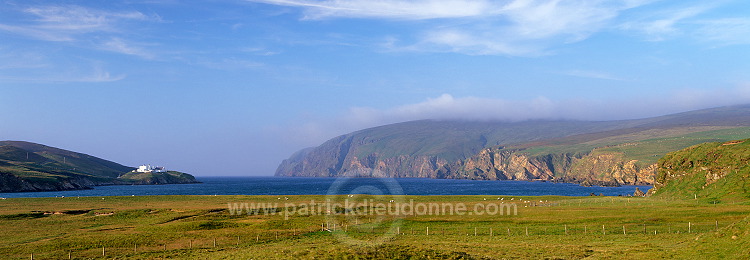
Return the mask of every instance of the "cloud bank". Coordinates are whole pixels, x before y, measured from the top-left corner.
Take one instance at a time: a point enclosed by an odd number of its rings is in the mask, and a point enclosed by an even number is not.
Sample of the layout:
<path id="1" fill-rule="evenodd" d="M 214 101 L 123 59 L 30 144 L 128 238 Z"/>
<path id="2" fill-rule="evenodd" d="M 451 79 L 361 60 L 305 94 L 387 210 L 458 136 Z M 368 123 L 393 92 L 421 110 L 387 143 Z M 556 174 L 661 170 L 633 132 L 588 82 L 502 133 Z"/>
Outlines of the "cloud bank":
<path id="1" fill-rule="evenodd" d="M 528 100 L 513 100 L 498 98 L 468 97 L 455 97 L 449 94 L 427 99 L 421 102 L 382 109 L 363 107 L 353 107 L 338 117 L 307 120 L 293 126 L 276 127 L 268 128 L 268 132 L 282 133 L 285 143 L 302 147 L 316 146 L 328 139 L 343 134 L 371 127 L 400 122 L 429 119 L 436 120 L 499 121 L 512 122 L 530 120 L 615 120 L 644 118 L 707 108 L 750 103 L 750 82 L 731 88 L 709 90 L 687 89 L 672 93 L 666 97 L 614 100 L 553 100 L 542 96 Z"/>

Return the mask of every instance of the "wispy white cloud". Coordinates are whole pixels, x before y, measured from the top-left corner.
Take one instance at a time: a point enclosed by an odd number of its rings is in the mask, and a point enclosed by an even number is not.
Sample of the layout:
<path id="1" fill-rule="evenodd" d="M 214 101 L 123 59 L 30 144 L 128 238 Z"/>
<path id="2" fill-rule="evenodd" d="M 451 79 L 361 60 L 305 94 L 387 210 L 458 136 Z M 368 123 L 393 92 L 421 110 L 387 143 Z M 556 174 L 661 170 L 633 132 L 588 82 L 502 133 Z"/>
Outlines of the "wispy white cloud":
<path id="1" fill-rule="evenodd" d="M 125 74 L 117 75 L 111 75 L 109 71 L 104 70 L 101 66 L 95 66 L 91 74 L 83 76 L 78 78 L 72 79 L 68 79 L 68 81 L 87 82 L 110 82 L 119 81 L 126 78 Z"/>
<path id="2" fill-rule="evenodd" d="M 468 0 L 372 1 L 361 0 L 347 1 L 279 0 L 247 0 L 253 2 L 296 7 L 304 9 L 306 19 L 354 18 L 401 20 L 426 20 L 433 22 L 431 27 L 415 34 L 416 42 L 402 46 L 396 46 L 393 40 L 389 46 L 394 50 L 455 52 L 478 55 L 493 54 L 521 56 L 533 56 L 544 55 L 551 46 L 580 41 L 599 31 L 625 10 L 649 3 L 644 0 L 586 1 L 532 0 L 496 1 Z"/>
<path id="3" fill-rule="evenodd" d="M 116 37 L 105 41 L 99 45 L 99 49 L 124 54 L 138 56 L 147 59 L 152 59 L 156 56 L 154 54 L 135 44 L 128 42 L 120 38 Z"/>
<path id="4" fill-rule="evenodd" d="M 750 44 L 750 19 L 744 16 L 734 17 L 716 14 L 715 10 L 722 7 L 729 8 L 724 5 L 732 1 L 713 1 L 709 2 L 688 3 L 683 6 L 663 9 L 645 13 L 630 21 L 622 23 L 619 28 L 623 30 L 635 32 L 641 34 L 649 41 L 661 41 L 677 39 L 688 39 L 698 42 L 707 43 L 713 46 L 722 46 L 742 44 Z"/>
<path id="5" fill-rule="evenodd" d="M 696 37 L 700 40 L 719 46 L 746 44 L 750 44 L 750 18 L 746 18 L 730 18 L 706 20 L 697 21 L 698 27 L 695 32 Z"/>
<path id="6" fill-rule="evenodd" d="M 38 52 L 25 50 L 21 50 L 8 48 L 4 48 L 0 47 L 0 70 L 17 69 L 35 69 L 47 67 L 50 65 L 46 58 Z"/>
<path id="7" fill-rule="evenodd" d="M 233 70 L 256 69 L 265 66 L 263 63 L 255 61 L 237 58 L 225 58 L 218 60 L 209 60 L 196 63 L 211 69 L 224 70 Z"/>
<path id="8" fill-rule="evenodd" d="M 122 74 L 118 75 L 111 75 L 110 72 L 101 70 L 95 70 L 87 74 L 77 74 L 55 75 L 28 76 L 20 75 L 4 75 L 4 73 L 0 73 L 0 81 L 17 82 L 53 83 L 73 83 L 77 82 L 94 83 L 110 82 L 119 81 L 125 79 L 126 75 Z"/>
<path id="9" fill-rule="evenodd" d="M 0 81 L 13 82 L 55 83 L 84 82 L 94 83 L 119 81 L 127 77 L 123 74 L 113 74 L 109 72 L 101 62 L 88 60 L 80 60 L 73 62 L 68 62 L 58 63 L 46 56 L 36 53 L 29 53 L 22 52 L 15 54 L 0 55 L 0 58 L 11 57 L 13 61 L 9 63 L 0 62 Z M 16 58 L 26 58 L 25 62 Z"/>
<path id="10" fill-rule="evenodd" d="M 637 32 L 643 34 L 649 41 L 661 41 L 683 33 L 681 27 L 689 19 L 697 16 L 715 7 L 715 4 L 707 3 L 702 4 L 658 11 L 622 24 L 619 27 L 624 30 Z"/>
<path id="11" fill-rule="evenodd" d="M 560 74 L 577 77 L 608 80 L 620 81 L 624 81 L 628 80 L 611 74 L 606 72 L 586 70 L 569 70 L 567 71 L 563 71 L 558 73 Z"/>
<path id="12" fill-rule="evenodd" d="M 20 11 L 30 19 L 19 21 L 13 24 L 0 24 L 0 30 L 2 30 L 44 40 L 55 41 L 71 41 L 89 33 L 118 31 L 117 24 L 122 21 L 132 20 L 143 21 L 151 18 L 139 12 L 134 11 L 126 12 L 114 12 L 99 10 L 78 6 L 36 6 L 26 8 Z"/>
<path id="13" fill-rule="evenodd" d="M 321 1 L 309 0 L 249 0 L 247 1 L 271 4 L 305 8 L 306 12 L 305 19 L 320 19 L 340 17 L 355 18 L 379 18 L 413 20 L 447 18 L 455 18 L 481 16 L 498 11 L 498 9 L 503 7 L 490 1 L 480 0 L 418 0 L 410 1 L 388 0 L 373 1 L 365 0 L 352 0 L 348 1 L 328 0 Z"/>
<path id="14" fill-rule="evenodd" d="M 122 35 L 127 35 L 132 31 L 131 22 L 160 21 L 160 17 L 149 16 L 137 11 L 108 11 L 73 5 L 44 5 L 18 8 L 18 13 L 24 18 L 0 23 L 0 32 L 5 32 L 44 41 L 63 42 L 69 42 L 81 47 L 88 47 L 147 58 L 153 58 L 152 54 L 124 40 Z M 94 39 L 110 39 L 103 41 Z"/>
<path id="15" fill-rule="evenodd" d="M 660 1 L 656 0 L 516 0 L 500 1 L 478 0 L 421 0 L 409 1 L 387 0 L 380 1 L 358 0 L 343 1 L 329 0 L 245 0 L 251 2 L 299 8 L 304 12 L 303 20 L 319 20 L 343 18 L 388 20 L 398 22 L 420 20 L 419 26 L 402 36 L 388 35 L 391 40 L 381 46 L 390 51 L 449 52 L 480 55 L 540 56 L 554 53 L 555 47 L 588 39 L 592 35 L 603 31 L 634 32 L 649 41 L 662 41 L 689 34 L 694 41 L 710 41 L 715 45 L 745 44 L 748 40 L 746 17 L 723 17 L 707 19 L 700 16 L 719 7 L 723 7 L 733 1 L 688 1 L 676 3 L 662 3 L 652 8 L 639 8 Z"/>
<path id="16" fill-rule="evenodd" d="M 242 48 L 240 51 L 247 53 L 250 53 L 255 55 L 264 56 L 271 56 L 276 55 L 281 53 L 281 51 L 277 51 L 266 49 L 268 48 L 260 47 L 249 47 L 247 48 Z"/>

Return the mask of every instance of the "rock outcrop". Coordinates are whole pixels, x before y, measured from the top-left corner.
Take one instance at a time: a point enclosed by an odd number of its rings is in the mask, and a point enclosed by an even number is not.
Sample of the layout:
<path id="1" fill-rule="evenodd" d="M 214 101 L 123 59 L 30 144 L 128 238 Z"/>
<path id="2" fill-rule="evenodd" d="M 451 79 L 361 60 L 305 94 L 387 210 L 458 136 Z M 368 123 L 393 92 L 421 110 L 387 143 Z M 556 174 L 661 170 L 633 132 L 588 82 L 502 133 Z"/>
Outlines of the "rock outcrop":
<path id="1" fill-rule="evenodd" d="M 654 183 L 654 188 L 648 192 L 653 195 L 692 199 L 708 199 L 715 203 L 721 200 L 745 200 L 750 199 L 750 139 L 729 142 L 713 142 L 694 146 L 670 153 L 659 160 L 659 170 Z"/>
<path id="2" fill-rule="evenodd" d="M 336 137 L 316 147 L 297 152 L 278 166 L 275 176 L 337 177 L 351 171 L 368 172 L 378 172 L 378 176 L 424 178 L 474 179 L 481 180 L 539 180 L 578 183 L 585 185 L 617 186 L 626 184 L 649 185 L 654 183 L 657 170 L 656 160 L 666 153 L 708 140 L 717 141 L 737 134 L 728 132 L 724 135 L 711 135 L 711 131 L 739 129 L 743 126 L 750 126 L 750 105 L 694 111 L 652 118 L 616 121 L 554 121 L 492 122 L 438 121 L 428 120 L 407 122 L 371 128 Z M 711 172 L 714 179 L 721 177 L 722 172 Z M 708 133 L 697 139 L 695 133 Z M 750 136 L 750 131 L 740 130 L 745 135 Z M 662 141 L 669 142 L 666 146 Z"/>
<path id="3" fill-rule="evenodd" d="M 625 185 L 650 185 L 656 173 L 656 164 L 641 166 L 637 160 L 628 160 L 618 154 L 551 154 L 532 156 L 522 150 L 507 150 L 501 147 L 483 149 L 476 154 L 466 159 L 451 162 L 435 156 L 406 156 L 384 157 L 374 154 L 362 157 L 352 156 L 337 158 L 339 166 L 320 169 L 321 161 L 317 161 L 309 157 L 296 164 L 296 168 L 288 169 L 284 163 L 277 172 L 277 176 L 293 176 L 324 177 L 337 176 L 349 171 L 360 171 L 365 172 L 375 170 L 387 177 L 432 178 L 486 180 L 537 180 L 579 183 L 585 185 L 614 186 Z"/>
<path id="4" fill-rule="evenodd" d="M 0 172 L 0 192 L 22 192 L 45 191 L 60 191 L 65 190 L 88 189 L 97 185 L 97 183 L 88 179 L 82 178 L 70 178 L 58 181 L 30 181 L 17 177 L 13 174 Z"/>

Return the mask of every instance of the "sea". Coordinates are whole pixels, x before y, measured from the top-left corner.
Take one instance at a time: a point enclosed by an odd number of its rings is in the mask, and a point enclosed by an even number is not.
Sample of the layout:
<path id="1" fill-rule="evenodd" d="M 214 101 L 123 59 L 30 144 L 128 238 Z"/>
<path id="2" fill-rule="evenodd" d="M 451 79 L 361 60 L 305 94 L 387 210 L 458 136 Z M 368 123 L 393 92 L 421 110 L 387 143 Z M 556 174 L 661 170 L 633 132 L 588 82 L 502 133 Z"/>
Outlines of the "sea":
<path id="1" fill-rule="evenodd" d="M 86 190 L 38 192 L 0 193 L 1 198 L 67 197 L 94 196 L 138 196 L 161 195 L 311 195 L 344 194 L 401 195 L 503 195 L 526 196 L 556 195 L 565 196 L 588 196 L 592 194 L 610 196 L 625 196 L 633 194 L 637 187 L 645 193 L 652 186 L 637 186 L 603 187 L 598 186 L 586 187 L 575 184 L 534 181 L 499 181 L 413 178 L 323 178 L 288 177 L 196 177 L 202 183 L 192 184 L 145 185 L 129 185 L 99 186 Z"/>

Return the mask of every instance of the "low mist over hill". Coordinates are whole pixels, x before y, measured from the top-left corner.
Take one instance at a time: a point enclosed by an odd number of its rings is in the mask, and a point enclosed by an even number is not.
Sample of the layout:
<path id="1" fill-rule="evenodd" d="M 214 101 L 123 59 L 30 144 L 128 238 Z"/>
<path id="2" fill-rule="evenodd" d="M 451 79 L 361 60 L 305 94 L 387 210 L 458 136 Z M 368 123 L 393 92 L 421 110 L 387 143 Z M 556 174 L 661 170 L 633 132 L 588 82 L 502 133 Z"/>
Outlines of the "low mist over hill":
<path id="1" fill-rule="evenodd" d="M 750 105 L 701 110 L 643 119 L 612 121 L 551 121 L 547 120 L 512 122 L 439 121 L 426 120 L 392 124 L 358 131 L 331 139 L 318 147 L 302 150 L 280 164 L 276 172 L 276 176 L 340 176 L 349 171 L 371 172 L 376 170 L 389 177 L 450 178 L 494 180 L 540 180 L 561 181 L 597 185 L 653 184 L 656 173 L 656 163 L 664 154 L 703 142 L 732 140 L 750 137 Z"/>

